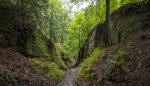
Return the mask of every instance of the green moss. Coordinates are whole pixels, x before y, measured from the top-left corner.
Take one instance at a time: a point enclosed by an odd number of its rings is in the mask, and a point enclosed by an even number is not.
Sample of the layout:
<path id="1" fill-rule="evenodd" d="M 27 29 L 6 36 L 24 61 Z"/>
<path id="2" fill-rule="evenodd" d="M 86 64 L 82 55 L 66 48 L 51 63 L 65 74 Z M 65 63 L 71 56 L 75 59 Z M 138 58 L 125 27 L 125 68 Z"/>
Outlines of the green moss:
<path id="1" fill-rule="evenodd" d="M 99 61 L 99 59 L 104 57 L 105 55 L 105 50 L 103 49 L 96 48 L 87 59 L 83 59 L 85 60 L 79 65 L 79 69 L 77 75 L 77 80 L 79 80 L 83 78 L 83 77 L 88 78 L 88 76 L 89 76 L 91 72 L 91 68 L 94 63 L 98 61 Z"/>

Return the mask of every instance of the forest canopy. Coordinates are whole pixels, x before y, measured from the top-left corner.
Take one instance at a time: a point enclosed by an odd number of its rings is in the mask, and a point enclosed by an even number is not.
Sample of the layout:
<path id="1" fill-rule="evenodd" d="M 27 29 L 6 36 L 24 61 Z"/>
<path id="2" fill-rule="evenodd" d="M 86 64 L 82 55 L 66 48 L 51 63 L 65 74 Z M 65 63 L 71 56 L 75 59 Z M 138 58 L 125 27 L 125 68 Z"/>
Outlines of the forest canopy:
<path id="1" fill-rule="evenodd" d="M 83 45 L 88 35 L 95 26 L 99 23 L 103 23 L 105 21 L 106 15 L 106 0 L 71 0 L 72 2 L 76 4 L 80 4 L 84 2 L 89 2 L 90 4 L 90 5 L 76 13 L 76 14 L 73 21 L 68 25 L 70 25 L 68 29 L 64 29 L 68 32 L 67 36 L 68 35 L 65 39 L 66 40 L 64 44 L 66 48 L 67 49 L 69 54 L 73 56 L 77 55 L 77 54 L 79 50 Z M 144 0 L 142 0 L 110 0 L 110 14 L 120 7 L 129 3 L 133 3 L 138 2 L 137 4 L 143 2 L 139 2 Z M 143 1 L 146 3 L 148 1 L 146 0 Z"/>

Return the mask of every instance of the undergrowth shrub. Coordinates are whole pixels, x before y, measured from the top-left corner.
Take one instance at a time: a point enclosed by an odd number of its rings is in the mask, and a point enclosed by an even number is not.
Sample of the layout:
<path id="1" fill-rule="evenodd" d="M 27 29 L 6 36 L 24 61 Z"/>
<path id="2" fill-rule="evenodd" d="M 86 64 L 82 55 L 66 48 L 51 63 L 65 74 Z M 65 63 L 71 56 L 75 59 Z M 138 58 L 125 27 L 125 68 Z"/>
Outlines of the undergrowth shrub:
<path id="1" fill-rule="evenodd" d="M 66 63 L 61 59 L 66 59 L 70 60 L 71 58 L 67 56 L 67 52 L 60 43 L 55 43 L 56 51 L 56 53 L 54 57 L 56 58 L 54 58 L 58 65 L 62 67 L 64 69 L 68 69 L 68 67 L 66 65 L 68 64 L 64 64 Z M 63 53 L 64 56 L 62 56 Z M 55 52 L 55 51 L 54 50 L 54 52 Z"/>
<path id="2" fill-rule="evenodd" d="M 127 52 L 122 48 L 121 47 L 118 51 L 117 49 L 117 53 L 113 56 L 111 60 L 109 60 L 107 61 L 116 65 L 120 66 L 121 69 L 125 72 L 129 72 L 129 69 L 126 67 L 122 65 L 120 65 L 124 62 L 126 55 L 127 57 Z M 106 69 L 106 71 L 108 74 L 108 76 L 110 76 L 112 71 L 112 65 L 110 66 Z"/>
<path id="3" fill-rule="evenodd" d="M 108 62 L 113 63 L 119 65 L 119 64 L 124 62 L 124 60 L 127 55 L 126 51 L 121 48 L 117 51 L 117 52 L 112 58 L 111 60 L 108 60 Z"/>
<path id="4" fill-rule="evenodd" d="M 90 76 L 92 65 L 98 61 L 99 61 L 100 57 L 102 60 L 105 56 L 105 49 L 102 49 L 96 48 L 87 59 L 83 59 L 85 60 L 79 65 L 79 69 L 77 75 L 77 80 L 79 80 L 83 78 L 84 77 L 88 78 Z"/>
<path id="5" fill-rule="evenodd" d="M 6 79 L 9 81 L 11 81 L 13 79 L 13 75 L 12 72 L 8 72 L 6 75 Z"/>
<path id="6" fill-rule="evenodd" d="M 61 69 L 60 71 L 60 66 L 57 64 L 53 62 L 47 61 L 41 61 L 37 59 L 32 59 L 31 63 L 32 61 L 31 65 L 32 63 L 33 67 L 36 67 L 33 69 L 38 75 L 42 75 L 41 74 L 46 76 L 47 78 L 55 80 L 57 83 L 61 81 L 62 80 L 64 76 L 64 73 Z"/>

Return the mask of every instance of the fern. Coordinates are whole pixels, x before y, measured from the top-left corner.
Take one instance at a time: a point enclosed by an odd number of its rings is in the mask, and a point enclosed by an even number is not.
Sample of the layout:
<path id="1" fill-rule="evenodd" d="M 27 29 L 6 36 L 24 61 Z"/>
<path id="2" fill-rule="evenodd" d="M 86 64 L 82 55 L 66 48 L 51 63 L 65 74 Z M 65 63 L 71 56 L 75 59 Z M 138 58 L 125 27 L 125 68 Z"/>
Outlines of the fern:
<path id="1" fill-rule="evenodd" d="M 129 71 L 130 70 L 126 67 L 122 65 L 121 67 L 123 71 L 128 73 Z"/>
<path id="2" fill-rule="evenodd" d="M 8 72 L 6 75 L 6 79 L 9 81 L 11 81 L 13 77 L 13 76 L 12 72 Z"/>

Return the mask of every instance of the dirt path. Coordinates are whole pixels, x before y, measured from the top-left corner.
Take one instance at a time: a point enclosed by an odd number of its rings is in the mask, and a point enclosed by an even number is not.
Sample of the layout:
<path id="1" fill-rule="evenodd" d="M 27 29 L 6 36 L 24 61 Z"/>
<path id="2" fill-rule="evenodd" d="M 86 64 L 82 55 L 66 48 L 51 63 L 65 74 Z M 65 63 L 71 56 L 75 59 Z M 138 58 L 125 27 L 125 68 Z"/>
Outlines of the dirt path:
<path id="1" fill-rule="evenodd" d="M 72 68 L 74 69 L 69 69 L 66 74 L 66 75 L 60 84 L 56 85 L 59 86 L 75 86 L 75 79 L 77 72 L 78 68 Z"/>

